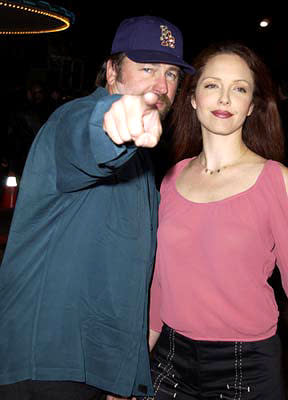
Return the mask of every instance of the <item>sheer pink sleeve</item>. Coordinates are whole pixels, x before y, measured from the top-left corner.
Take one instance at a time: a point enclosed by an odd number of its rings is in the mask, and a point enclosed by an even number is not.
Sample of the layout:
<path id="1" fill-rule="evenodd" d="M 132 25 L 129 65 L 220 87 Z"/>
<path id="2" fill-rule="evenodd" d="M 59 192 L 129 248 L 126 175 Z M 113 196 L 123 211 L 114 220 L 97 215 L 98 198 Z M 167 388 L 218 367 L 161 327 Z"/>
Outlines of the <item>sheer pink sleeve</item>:
<path id="1" fill-rule="evenodd" d="M 271 200 L 271 221 L 272 231 L 275 243 L 274 253 L 276 257 L 276 262 L 281 274 L 282 285 L 287 297 L 288 295 L 288 197 L 282 170 L 278 164 L 274 162 L 275 166 L 273 177 L 273 192 L 270 194 L 275 198 Z"/>

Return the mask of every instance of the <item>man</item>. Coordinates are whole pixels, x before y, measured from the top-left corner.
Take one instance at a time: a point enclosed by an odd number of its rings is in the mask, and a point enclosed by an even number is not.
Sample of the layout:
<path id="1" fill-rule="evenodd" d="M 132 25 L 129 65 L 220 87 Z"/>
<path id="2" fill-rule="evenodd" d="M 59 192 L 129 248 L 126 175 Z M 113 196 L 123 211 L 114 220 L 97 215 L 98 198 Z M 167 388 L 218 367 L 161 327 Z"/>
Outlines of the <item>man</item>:
<path id="1" fill-rule="evenodd" d="M 112 55 L 106 65 L 107 89 L 99 88 L 90 96 L 73 101 L 59 108 L 39 132 L 32 146 L 25 168 L 6 252 L 0 272 L 0 384 L 0 398 L 17 400 L 40 399 L 92 399 L 104 390 L 124 396 L 153 394 L 149 371 L 149 360 L 147 346 L 147 296 L 155 250 L 158 199 L 155 188 L 148 148 L 156 145 L 161 135 L 160 113 L 164 115 L 174 100 L 181 68 L 191 73 L 193 69 L 182 60 L 182 37 L 178 29 L 167 21 L 153 17 L 138 17 L 123 21 L 117 30 L 112 47 Z"/>

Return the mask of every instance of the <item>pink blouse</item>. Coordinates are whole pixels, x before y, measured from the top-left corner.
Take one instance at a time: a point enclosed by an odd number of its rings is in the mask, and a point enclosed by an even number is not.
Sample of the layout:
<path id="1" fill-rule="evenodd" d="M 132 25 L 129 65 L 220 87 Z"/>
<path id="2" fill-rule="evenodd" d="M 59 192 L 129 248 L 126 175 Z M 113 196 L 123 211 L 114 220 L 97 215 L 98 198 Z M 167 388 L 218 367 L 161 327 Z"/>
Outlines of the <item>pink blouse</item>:
<path id="1" fill-rule="evenodd" d="M 196 203 L 183 198 L 176 189 L 175 182 L 178 175 L 191 159 L 186 159 L 174 166 L 165 177 L 161 186 L 161 199 L 159 215 L 158 246 L 155 269 L 151 291 L 150 326 L 154 331 L 160 331 L 164 322 L 181 334 L 196 340 L 229 341 L 255 341 L 265 339 L 275 334 L 278 318 L 278 311 L 273 290 L 267 282 L 274 268 L 276 261 L 280 270 L 284 291 L 288 294 L 288 198 L 280 165 L 272 160 L 267 161 L 255 184 L 247 190 L 222 200 L 208 203 Z"/>

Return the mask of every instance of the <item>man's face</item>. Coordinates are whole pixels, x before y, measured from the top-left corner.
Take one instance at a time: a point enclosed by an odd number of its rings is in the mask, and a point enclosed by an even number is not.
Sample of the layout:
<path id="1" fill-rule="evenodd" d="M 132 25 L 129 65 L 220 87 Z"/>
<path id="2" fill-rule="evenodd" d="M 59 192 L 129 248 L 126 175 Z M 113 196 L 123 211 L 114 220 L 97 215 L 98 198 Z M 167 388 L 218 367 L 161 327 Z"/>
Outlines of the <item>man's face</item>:
<path id="1" fill-rule="evenodd" d="M 30 89 L 30 93 L 29 94 L 33 103 L 35 104 L 39 104 L 42 103 L 45 97 L 45 93 L 43 87 L 42 87 L 39 85 L 35 85 Z"/>
<path id="2" fill-rule="evenodd" d="M 110 94 L 117 94 L 140 95 L 150 92 L 157 94 L 159 98 L 159 100 L 156 104 L 162 119 L 165 117 L 171 106 L 174 100 L 179 80 L 180 68 L 174 65 L 158 63 L 137 63 L 126 57 L 123 60 L 120 73 L 117 73 L 111 62 L 108 62 L 107 69 L 107 87 Z"/>

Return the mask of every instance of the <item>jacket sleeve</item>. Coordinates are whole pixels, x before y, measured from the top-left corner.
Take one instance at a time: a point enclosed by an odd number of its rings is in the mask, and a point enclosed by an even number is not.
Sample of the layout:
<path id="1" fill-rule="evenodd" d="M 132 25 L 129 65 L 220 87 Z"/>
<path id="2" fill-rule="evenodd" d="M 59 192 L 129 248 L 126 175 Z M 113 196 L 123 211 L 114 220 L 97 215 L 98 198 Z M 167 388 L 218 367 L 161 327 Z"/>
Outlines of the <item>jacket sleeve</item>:
<path id="1" fill-rule="evenodd" d="M 113 102 L 117 101 L 122 96 L 116 95 L 108 95 L 104 89 L 100 89 L 106 94 L 95 100 L 95 97 L 91 96 L 73 102 L 63 110 L 58 118 L 50 122 L 55 124 L 56 134 L 55 146 L 57 178 L 57 189 L 63 192 L 74 191 L 88 187 L 104 179 L 109 177 L 135 154 L 137 147 L 132 144 L 118 146 L 112 142 L 102 128 L 104 113 L 109 110 Z"/>

